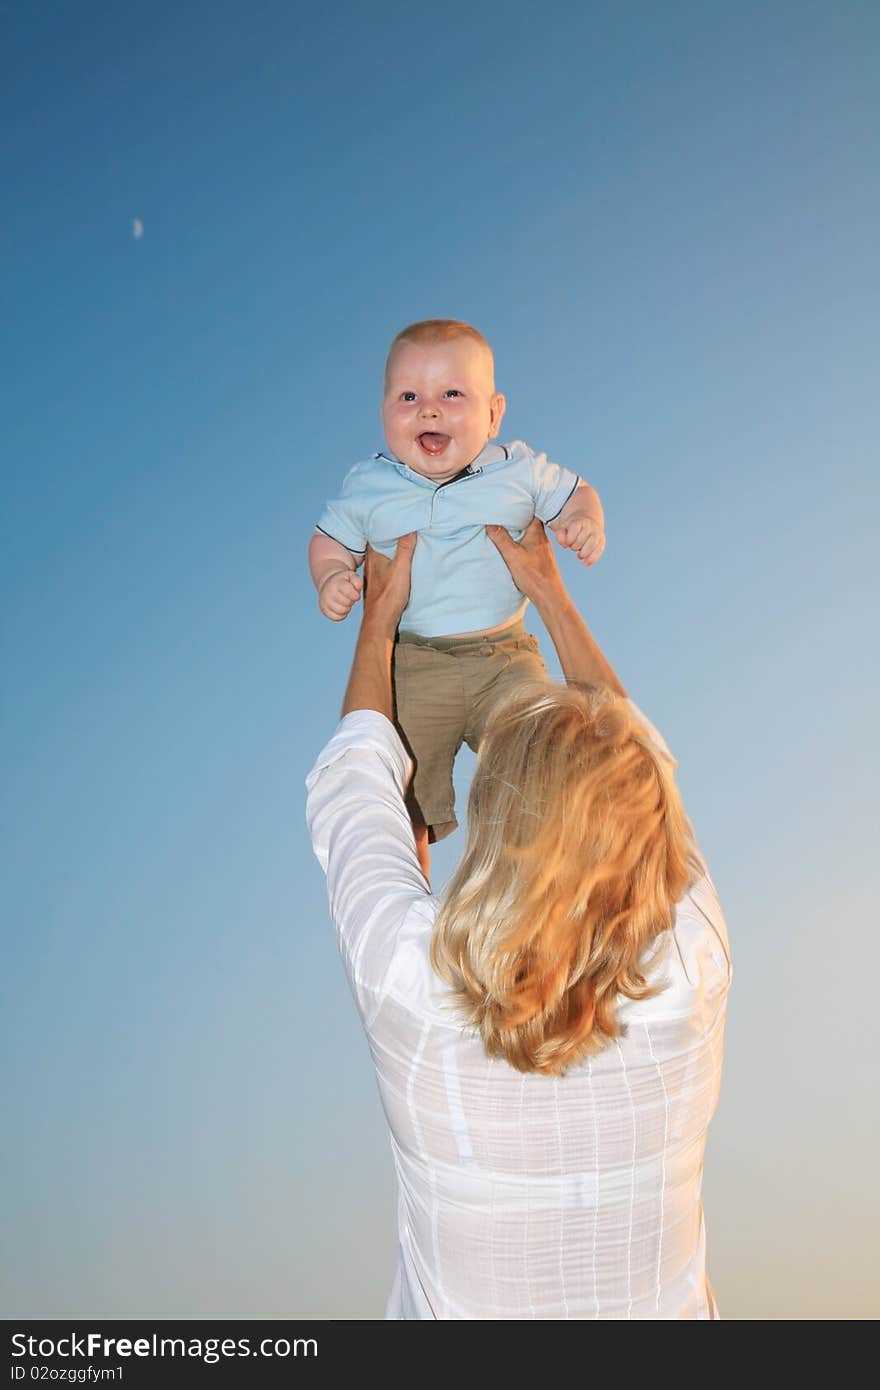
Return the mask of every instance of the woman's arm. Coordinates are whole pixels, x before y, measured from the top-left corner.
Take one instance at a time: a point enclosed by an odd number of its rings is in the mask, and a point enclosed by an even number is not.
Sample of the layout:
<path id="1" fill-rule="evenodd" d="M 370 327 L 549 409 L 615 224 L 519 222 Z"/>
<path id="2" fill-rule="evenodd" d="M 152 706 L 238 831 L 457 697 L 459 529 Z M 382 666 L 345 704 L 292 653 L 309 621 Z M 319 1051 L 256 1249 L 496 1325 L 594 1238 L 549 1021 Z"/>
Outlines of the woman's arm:
<path id="1" fill-rule="evenodd" d="M 419 866 L 410 819 L 403 800 L 411 762 L 391 720 L 391 655 L 397 624 L 408 599 L 411 556 L 415 543 L 415 535 L 401 539 L 393 562 L 368 551 L 363 617 L 339 726 L 307 778 L 307 816 L 314 852 L 326 874 L 331 912 L 351 982 L 365 1015 L 376 998 L 394 987 L 393 964 L 412 912 L 419 912 L 431 892 Z"/>
<path id="2" fill-rule="evenodd" d="M 506 528 L 488 525 L 486 531 L 504 559 L 518 588 L 533 602 L 554 644 L 567 682 L 609 686 L 615 693 L 625 697 L 627 692 L 591 634 L 566 589 L 558 570 L 554 554 L 541 523 L 536 517 L 530 524 L 519 543 L 513 541 Z"/>
<path id="3" fill-rule="evenodd" d="M 349 680 L 341 712 L 343 716 L 356 710 L 375 710 L 391 720 L 393 716 L 391 669 L 393 646 L 398 625 L 409 598 L 412 557 L 416 542 L 416 532 L 399 538 L 395 557 L 391 560 L 368 547 L 365 564 L 365 583 L 363 616 Z"/>

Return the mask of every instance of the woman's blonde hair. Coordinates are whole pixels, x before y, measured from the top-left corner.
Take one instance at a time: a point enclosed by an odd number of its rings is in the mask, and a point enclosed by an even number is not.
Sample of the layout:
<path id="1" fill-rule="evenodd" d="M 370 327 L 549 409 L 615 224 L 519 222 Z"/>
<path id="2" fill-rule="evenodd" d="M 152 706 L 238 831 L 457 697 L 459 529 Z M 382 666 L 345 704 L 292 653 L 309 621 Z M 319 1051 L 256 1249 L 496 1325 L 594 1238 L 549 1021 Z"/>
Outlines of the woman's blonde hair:
<path id="1" fill-rule="evenodd" d="M 492 1057 L 503 1057 L 519 1071 L 555 1074 L 603 1048 L 622 1031 L 615 1014 L 619 995 L 639 1000 L 657 993 L 663 985 L 645 983 L 645 950 L 673 925 L 675 905 L 699 867 L 698 852 L 674 782 L 672 759 L 659 751 L 628 701 L 605 688 L 530 682 L 496 708 L 482 742 L 469 796 L 467 844 L 461 862 L 444 895 L 432 938 L 431 959 L 437 972 L 449 985 Z"/>

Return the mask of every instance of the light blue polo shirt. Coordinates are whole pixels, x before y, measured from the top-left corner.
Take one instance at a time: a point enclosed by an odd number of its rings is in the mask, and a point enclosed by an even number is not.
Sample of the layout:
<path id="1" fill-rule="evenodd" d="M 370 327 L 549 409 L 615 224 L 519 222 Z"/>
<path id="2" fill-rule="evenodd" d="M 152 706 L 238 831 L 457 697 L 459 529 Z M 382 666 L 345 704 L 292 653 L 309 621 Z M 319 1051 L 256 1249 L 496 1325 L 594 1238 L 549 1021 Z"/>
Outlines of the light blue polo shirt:
<path id="1" fill-rule="evenodd" d="M 462 475 L 440 485 L 420 475 L 390 453 L 380 453 L 354 466 L 345 477 L 340 496 L 327 504 L 316 527 L 360 558 L 368 545 L 385 554 L 393 554 L 398 537 L 411 531 L 419 532 L 413 562 L 410 601 L 401 619 L 401 629 L 431 637 L 481 630 L 503 623 L 518 613 L 524 601 L 496 547 L 483 531 L 486 524 L 504 525 L 517 540 L 536 514 L 543 522 L 554 521 L 579 484 L 579 475 L 554 463 L 519 440 L 503 446 L 490 441 Z"/>

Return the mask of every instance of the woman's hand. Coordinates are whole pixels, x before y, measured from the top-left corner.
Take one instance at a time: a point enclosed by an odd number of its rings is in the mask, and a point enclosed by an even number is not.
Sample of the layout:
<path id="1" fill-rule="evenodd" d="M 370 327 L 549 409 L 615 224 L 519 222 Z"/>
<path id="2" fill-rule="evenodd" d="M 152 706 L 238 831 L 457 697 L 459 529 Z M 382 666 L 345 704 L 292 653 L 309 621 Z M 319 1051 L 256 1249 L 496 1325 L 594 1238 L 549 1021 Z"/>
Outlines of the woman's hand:
<path id="1" fill-rule="evenodd" d="M 368 547 L 365 560 L 364 610 L 350 676 L 342 708 L 342 716 L 357 710 L 373 710 L 393 719 L 393 709 L 391 668 L 393 647 L 399 619 L 409 599 L 412 555 L 416 544 L 416 532 L 399 538 L 394 558 L 390 560 Z"/>
<path id="2" fill-rule="evenodd" d="M 396 631 L 401 616 L 408 603 L 410 590 L 412 557 L 416 545 L 417 533 L 412 532 L 399 538 L 394 558 L 390 559 L 368 546 L 364 565 L 364 623 L 373 622 L 383 628 L 389 628 L 392 634 Z"/>
<path id="3" fill-rule="evenodd" d="M 561 579 L 552 547 L 541 522 L 535 517 L 526 530 L 520 542 L 514 542 L 504 527 L 487 526 L 486 531 L 504 559 L 516 585 L 535 605 L 553 642 L 567 681 L 608 686 L 618 694 L 625 696 L 626 691 L 589 631 Z"/>
<path id="4" fill-rule="evenodd" d="M 547 598 L 566 593 L 551 544 L 541 521 L 535 516 L 525 531 L 520 542 L 514 541 L 504 526 L 488 525 L 485 530 L 504 560 L 518 589 L 540 608 Z"/>

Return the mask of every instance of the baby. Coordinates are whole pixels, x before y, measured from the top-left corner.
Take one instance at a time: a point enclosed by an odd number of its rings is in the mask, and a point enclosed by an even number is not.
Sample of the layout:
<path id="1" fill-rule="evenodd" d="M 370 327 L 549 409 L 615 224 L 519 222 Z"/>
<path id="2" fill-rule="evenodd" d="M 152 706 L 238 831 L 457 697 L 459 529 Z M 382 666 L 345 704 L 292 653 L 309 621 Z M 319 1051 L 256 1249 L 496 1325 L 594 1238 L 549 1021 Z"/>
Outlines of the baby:
<path id="1" fill-rule="evenodd" d="M 416 764 L 408 799 L 420 862 L 428 877 L 428 845 L 456 829 L 452 765 L 463 741 L 476 751 L 493 704 L 519 681 L 547 674 L 536 639 L 524 631 L 523 614 L 527 603 L 485 530 L 487 523 L 505 526 L 517 540 L 536 514 L 586 566 L 597 561 L 605 546 L 603 509 L 595 490 L 581 479 L 520 442 L 495 444 L 507 402 L 495 389 L 493 351 L 478 330 L 457 320 L 427 320 L 407 327 L 393 340 L 386 360 L 382 416 L 387 449 L 350 469 L 338 498 L 327 504 L 309 545 L 309 565 L 323 614 L 337 622 L 345 618 L 361 593 L 364 581 L 358 573 L 367 545 L 392 556 L 400 535 L 417 530 L 409 604 L 402 616 L 393 662 L 397 726 Z"/>

